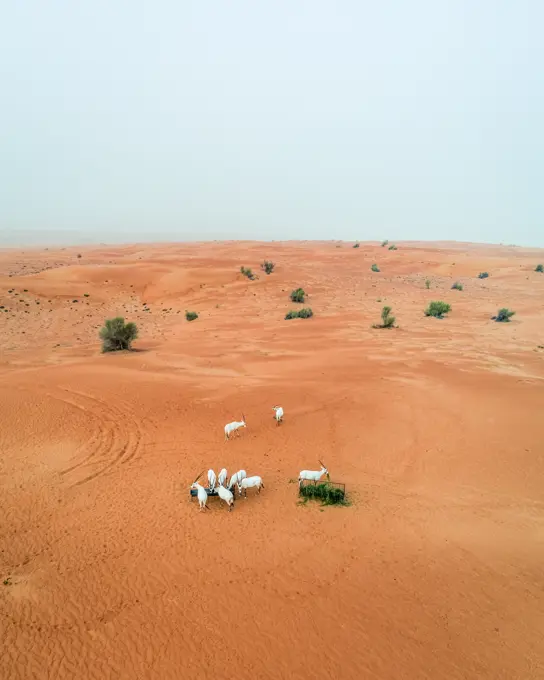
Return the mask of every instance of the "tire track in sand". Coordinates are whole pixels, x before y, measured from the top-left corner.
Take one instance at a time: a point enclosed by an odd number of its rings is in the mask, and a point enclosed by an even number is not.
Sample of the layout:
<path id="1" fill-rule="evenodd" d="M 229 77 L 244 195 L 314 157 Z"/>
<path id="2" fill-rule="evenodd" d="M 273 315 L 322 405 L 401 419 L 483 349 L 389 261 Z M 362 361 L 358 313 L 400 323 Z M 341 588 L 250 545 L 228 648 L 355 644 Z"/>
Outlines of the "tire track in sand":
<path id="1" fill-rule="evenodd" d="M 89 466 L 99 467 L 73 483 L 74 486 L 84 484 L 102 475 L 115 466 L 128 463 L 142 450 L 143 431 L 138 420 L 127 406 L 118 402 L 107 402 L 92 395 L 67 388 L 60 388 L 60 393 L 49 393 L 48 396 L 80 410 L 92 423 L 92 434 L 90 439 L 79 447 L 74 457 L 81 458 L 60 472 L 63 476 L 78 472 Z"/>

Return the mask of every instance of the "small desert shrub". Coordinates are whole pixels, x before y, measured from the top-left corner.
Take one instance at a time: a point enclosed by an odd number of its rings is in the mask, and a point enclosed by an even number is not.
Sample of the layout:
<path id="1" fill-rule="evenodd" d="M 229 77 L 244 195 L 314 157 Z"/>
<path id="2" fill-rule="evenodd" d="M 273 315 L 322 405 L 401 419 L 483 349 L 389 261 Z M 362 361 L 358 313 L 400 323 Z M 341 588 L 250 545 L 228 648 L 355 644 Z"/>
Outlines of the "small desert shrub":
<path id="1" fill-rule="evenodd" d="M 426 279 L 425 282 L 426 289 L 430 289 L 431 284 L 431 280 L 430 279 Z"/>
<path id="2" fill-rule="evenodd" d="M 250 280 L 254 280 L 255 279 L 255 275 L 254 274 L 250 268 L 246 268 L 242 266 L 240 268 L 240 272 Z"/>
<path id="3" fill-rule="evenodd" d="M 372 328 L 389 328 L 394 327 L 395 317 L 391 315 L 392 308 L 389 306 L 384 306 L 382 309 L 381 316 L 382 320 L 382 324 L 375 324 Z"/>
<path id="4" fill-rule="evenodd" d="M 311 484 L 306 484 L 300 487 L 300 495 L 306 500 L 321 500 L 323 505 L 345 504 L 346 502 L 344 489 L 335 487 L 328 483 L 324 482 L 323 483 Z"/>
<path id="5" fill-rule="evenodd" d="M 429 305 L 425 312 L 425 316 L 432 316 L 436 318 L 443 318 L 443 315 L 448 313 L 451 309 L 451 306 L 449 304 L 442 301 L 432 301 Z"/>
<path id="6" fill-rule="evenodd" d="M 489 276 L 488 272 L 481 272 L 478 274 L 478 278 L 480 279 L 484 279 L 489 277 Z"/>
<path id="7" fill-rule="evenodd" d="M 497 316 L 492 317 L 494 321 L 501 322 L 510 322 L 511 316 L 515 315 L 515 311 L 512 311 L 507 308 L 501 308 L 498 312 Z"/>
<path id="8" fill-rule="evenodd" d="M 535 268 L 535 272 L 544 273 L 544 265 L 542 264 L 538 264 Z"/>
<path id="9" fill-rule="evenodd" d="M 384 240 L 383 242 L 382 240 L 381 247 L 383 247 L 387 246 L 389 242 L 388 240 Z"/>
<path id="10" fill-rule="evenodd" d="M 85 293 L 84 296 L 85 297 L 89 297 L 89 294 Z"/>
<path id="11" fill-rule="evenodd" d="M 353 246 L 353 248 L 359 248 L 360 246 L 359 242 L 356 242 Z"/>
<path id="12" fill-rule="evenodd" d="M 78 259 L 82 257 L 82 255 L 78 253 L 77 256 Z"/>
<path id="13" fill-rule="evenodd" d="M 388 250 L 392 251 L 397 250 L 397 249 L 396 245 L 393 244 L 389 246 Z"/>
<path id="14" fill-rule="evenodd" d="M 107 352 L 123 350 L 130 350 L 132 342 L 138 337 L 138 331 L 135 323 L 131 322 L 125 323 L 123 316 L 105 320 L 105 324 L 100 330 L 99 335 L 102 340 L 102 351 Z"/>
<path id="15" fill-rule="evenodd" d="M 287 313 L 285 317 L 286 320 L 296 318 L 309 318 L 313 316 L 313 312 L 311 308 L 304 308 L 300 310 L 292 310 Z"/>
<path id="16" fill-rule="evenodd" d="M 451 289 L 453 289 L 461 291 L 463 290 L 463 286 L 461 283 L 457 282 L 455 282 L 451 287 Z"/>
<path id="17" fill-rule="evenodd" d="M 377 264 L 372 264 L 371 269 L 374 272 L 379 273 L 380 271 L 379 266 L 378 268 Z"/>
<path id="18" fill-rule="evenodd" d="M 261 265 L 261 269 L 268 275 L 272 273 L 275 267 L 275 263 L 265 260 Z"/>
<path id="19" fill-rule="evenodd" d="M 303 303 L 304 303 L 305 299 L 305 291 L 301 288 L 300 288 L 293 290 L 290 294 L 290 298 L 292 302 Z"/>
<path id="20" fill-rule="evenodd" d="M 185 315 L 187 321 L 192 321 L 198 318 L 198 313 L 197 313 L 193 311 L 187 311 L 186 310 Z"/>

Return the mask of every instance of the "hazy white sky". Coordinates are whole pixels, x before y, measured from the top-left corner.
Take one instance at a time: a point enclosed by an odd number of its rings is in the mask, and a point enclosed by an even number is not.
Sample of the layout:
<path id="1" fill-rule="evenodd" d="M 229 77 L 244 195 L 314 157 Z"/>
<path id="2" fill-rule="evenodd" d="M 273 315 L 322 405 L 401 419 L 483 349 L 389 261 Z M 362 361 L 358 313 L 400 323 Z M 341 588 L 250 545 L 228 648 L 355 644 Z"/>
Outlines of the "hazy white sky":
<path id="1" fill-rule="evenodd" d="M 544 245 L 543 173 L 544 163 L 544 2 L 540 0 L 220 0 L 7 0 L 0 9 L 0 230 L 8 240 L 37 229 L 43 234 L 70 230 L 68 241 L 109 240 L 240 238 L 448 239 Z"/>

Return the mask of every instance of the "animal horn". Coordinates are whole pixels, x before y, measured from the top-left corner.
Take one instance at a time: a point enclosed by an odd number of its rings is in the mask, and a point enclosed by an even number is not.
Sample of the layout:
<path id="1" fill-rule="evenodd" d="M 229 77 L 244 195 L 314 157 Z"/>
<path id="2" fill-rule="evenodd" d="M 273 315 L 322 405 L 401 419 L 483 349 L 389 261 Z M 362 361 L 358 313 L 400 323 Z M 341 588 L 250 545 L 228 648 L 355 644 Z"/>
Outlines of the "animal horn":
<path id="1" fill-rule="evenodd" d="M 323 462 L 318 459 L 318 461 L 322 467 L 326 467 Z"/>
<path id="2" fill-rule="evenodd" d="M 204 472 L 204 469 L 196 478 L 193 483 L 196 483 L 200 478 Z"/>
<path id="3" fill-rule="evenodd" d="M 242 412 L 242 419 L 244 423 L 245 421 L 245 416 Z"/>

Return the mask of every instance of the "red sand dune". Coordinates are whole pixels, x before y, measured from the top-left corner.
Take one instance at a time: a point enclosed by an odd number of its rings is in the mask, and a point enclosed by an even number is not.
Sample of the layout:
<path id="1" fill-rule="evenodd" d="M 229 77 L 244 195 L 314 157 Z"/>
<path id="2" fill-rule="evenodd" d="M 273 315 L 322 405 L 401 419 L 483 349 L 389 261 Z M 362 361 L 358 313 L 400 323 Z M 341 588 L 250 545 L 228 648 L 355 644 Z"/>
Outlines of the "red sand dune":
<path id="1" fill-rule="evenodd" d="M 530 680 L 544 677 L 544 389 L 544 275 L 533 272 L 544 251 L 462 244 L 400 244 L 396 252 L 372 245 L 248 242 L 0 251 L 0 484 L 2 504 L 0 527 L 0 614 L 2 679 L 57 678 L 325 678 Z M 263 475 L 266 489 L 237 502 L 232 513 L 211 498 L 209 512 L 200 514 L 188 488 L 199 470 L 224 467 Z M 298 506 L 295 479 L 300 469 L 317 467 L 318 457 L 326 462 L 333 480 L 347 483 L 351 507 Z M 141 332 L 133 353 L 101 354 L 97 333 L 104 320 L 118 314 L 136 322 Z M 301 285 L 308 293 L 313 319 L 284 321 L 290 291 Z M 240 264 L 257 270 L 264 257 L 277 262 L 276 272 L 252 282 L 239 275 Z M 433 298 L 449 301 L 453 308 L 447 319 L 426 318 L 422 311 Z M 223 443 L 223 425 L 245 413 L 248 425 L 239 438 Z M 372 330 L 384 303 L 393 306 L 399 329 Z M 489 319 L 503 305 L 518 312 L 510 324 L 498 324 Z M 276 428 L 272 405 L 285 407 L 285 423 Z M 197 310 L 200 319 L 188 324 L 184 310 Z M 462 292 L 450 289 L 456 279 L 465 285 Z M 484 281 L 475 276 L 484 269 L 492 274 Z M 369 271 L 375 261 L 382 273 Z"/>

